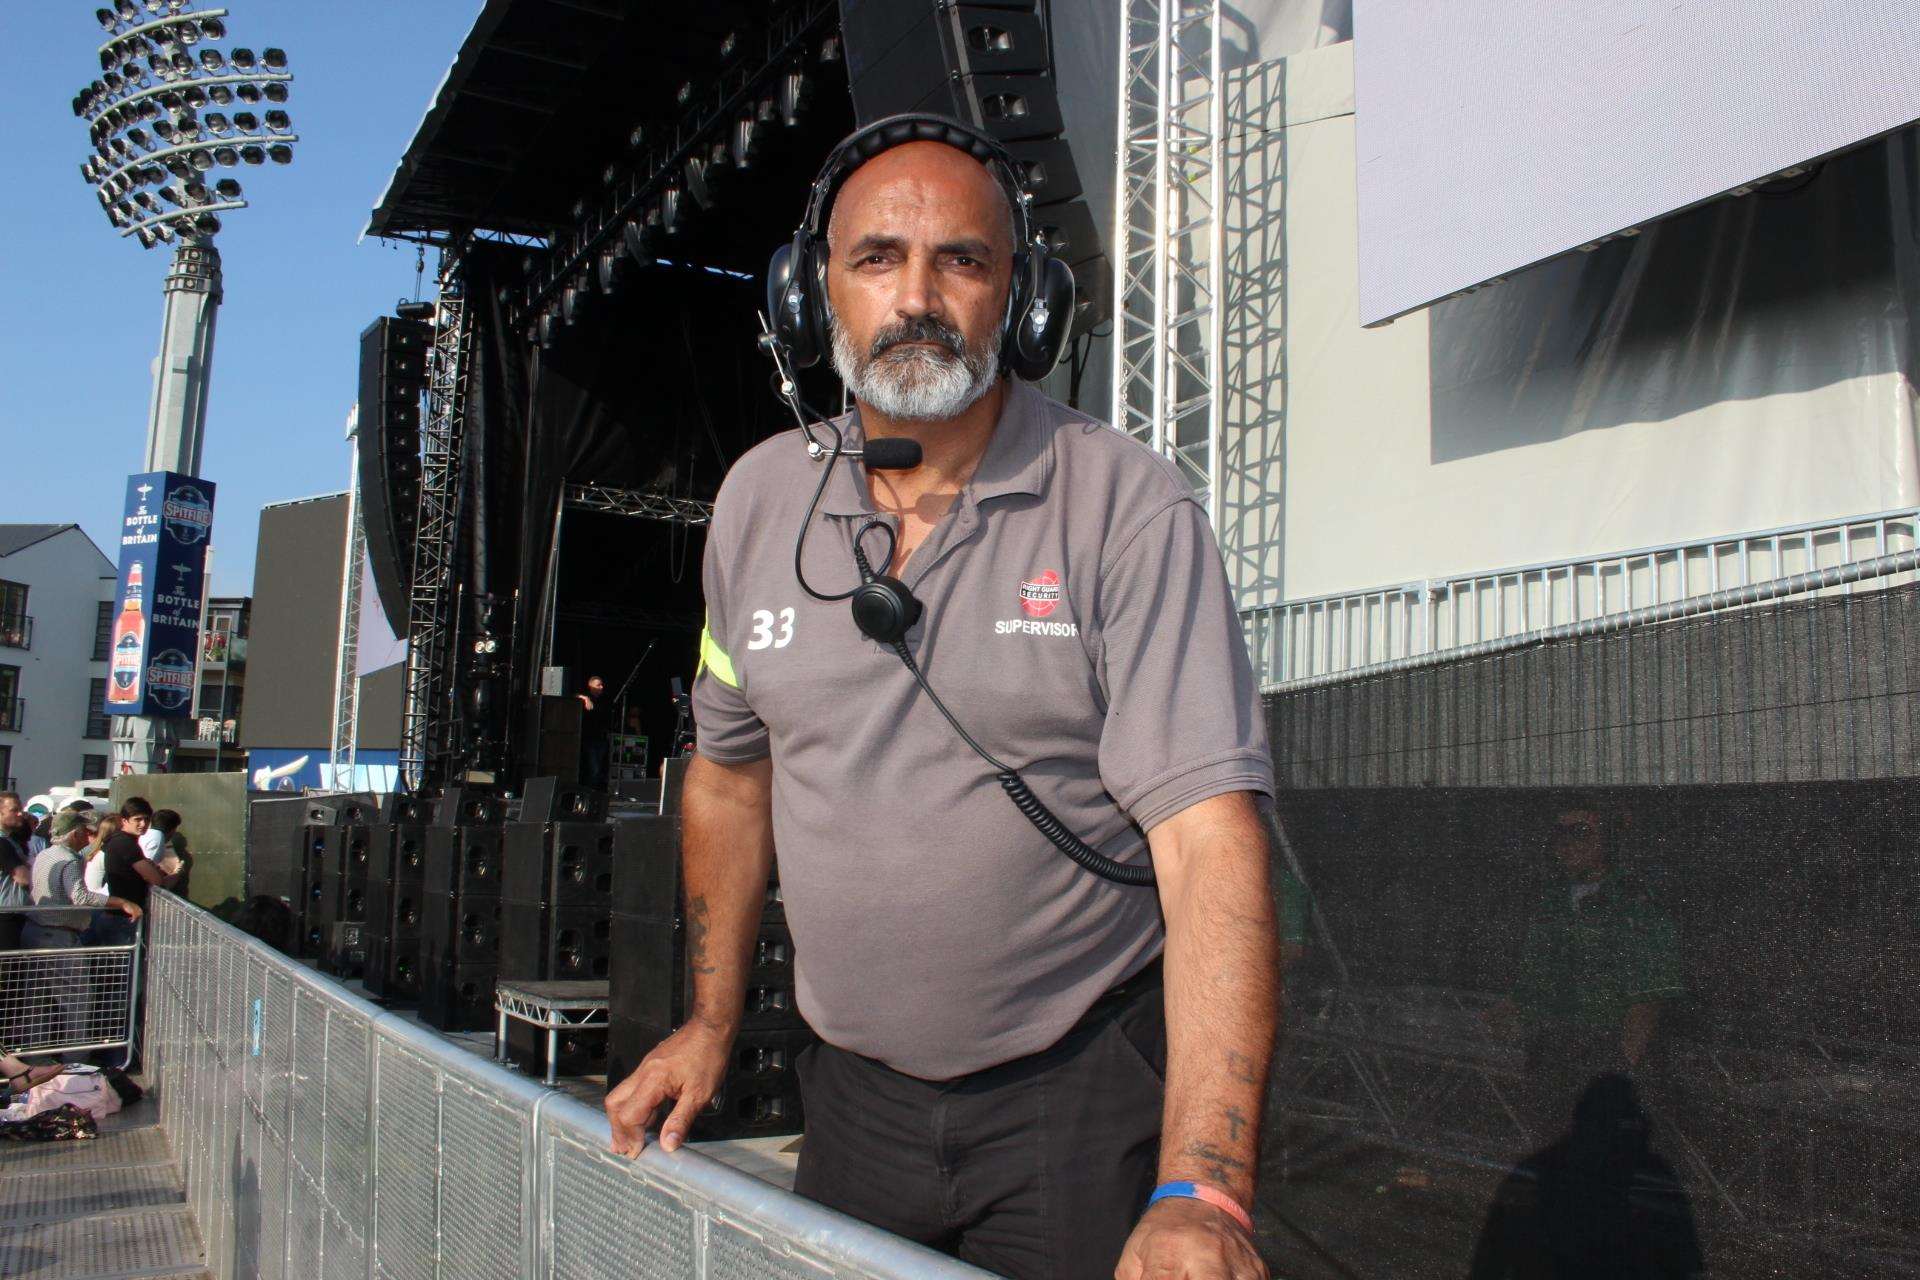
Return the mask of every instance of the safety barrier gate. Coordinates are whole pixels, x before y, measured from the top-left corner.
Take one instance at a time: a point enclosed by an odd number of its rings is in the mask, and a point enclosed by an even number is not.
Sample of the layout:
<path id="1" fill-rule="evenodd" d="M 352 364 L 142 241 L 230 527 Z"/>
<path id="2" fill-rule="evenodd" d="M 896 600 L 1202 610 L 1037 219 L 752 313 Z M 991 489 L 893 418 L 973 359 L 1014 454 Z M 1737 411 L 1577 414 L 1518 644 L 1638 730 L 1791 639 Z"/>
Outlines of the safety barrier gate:
<path id="1" fill-rule="evenodd" d="M 162 1117 L 206 1243 L 209 1269 L 219 1280 L 366 1277 L 370 1280 L 487 1280 L 498 1277 L 582 1280 L 780 1277 L 979 1277 L 985 1274 L 738 1172 L 690 1148 L 668 1155 L 652 1145 L 637 1162 L 609 1154 L 607 1121 L 598 1111 L 474 1055 L 360 998 L 172 895 L 156 891 L 152 898 L 146 1052 L 149 1078 L 158 1084 Z"/>

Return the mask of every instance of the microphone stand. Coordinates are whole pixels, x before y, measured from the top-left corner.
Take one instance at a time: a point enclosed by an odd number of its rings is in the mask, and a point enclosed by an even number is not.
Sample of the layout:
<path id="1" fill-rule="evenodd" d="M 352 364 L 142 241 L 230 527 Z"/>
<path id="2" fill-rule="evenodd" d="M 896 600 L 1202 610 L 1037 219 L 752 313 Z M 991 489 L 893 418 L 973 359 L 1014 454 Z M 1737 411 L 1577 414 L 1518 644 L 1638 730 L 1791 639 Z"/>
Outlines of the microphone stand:
<path id="1" fill-rule="evenodd" d="M 648 645 L 630 671 L 615 697 L 617 721 L 612 734 L 619 735 L 626 733 L 626 724 L 627 694 L 640 668 L 650 655 L 657 643 L 657 637 L 649 641 Z M 609 756 L 609 780 L 611 777 L 612 760 Z"/>

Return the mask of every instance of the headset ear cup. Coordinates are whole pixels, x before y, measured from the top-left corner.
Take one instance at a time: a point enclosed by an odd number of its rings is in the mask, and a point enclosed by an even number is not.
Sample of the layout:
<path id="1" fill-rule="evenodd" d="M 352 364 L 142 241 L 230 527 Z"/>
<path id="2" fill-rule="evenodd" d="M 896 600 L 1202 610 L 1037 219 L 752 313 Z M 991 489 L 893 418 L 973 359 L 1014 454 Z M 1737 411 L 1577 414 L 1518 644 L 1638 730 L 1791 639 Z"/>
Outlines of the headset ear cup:
<path id="1" fill-rule="evenodd" d="M 1074 298 L 1074 283 L 1071 271 L 1064 263 L 1044 253 L 1033 276 L 1038 279 L 1037 292 L 1014 313 L 1014 323 L 1003 347 L 1005 366 L 1015 375 L 1026 381 L 1036 381 L 1050 373 L 1058 361 L 1071 328 Z"/>
<path id="2" fill-rule="evenodd" d="M 811 269 L 810 238 L 803 232 L 796 235 L 793 241 L 776 249 L 770 260 L 767 279 L 767 313 L 775 335 L 787 349 L 792 363 L 800 369 L 816 364 L 820 354 L 819 331 L 811 291 Z"/>

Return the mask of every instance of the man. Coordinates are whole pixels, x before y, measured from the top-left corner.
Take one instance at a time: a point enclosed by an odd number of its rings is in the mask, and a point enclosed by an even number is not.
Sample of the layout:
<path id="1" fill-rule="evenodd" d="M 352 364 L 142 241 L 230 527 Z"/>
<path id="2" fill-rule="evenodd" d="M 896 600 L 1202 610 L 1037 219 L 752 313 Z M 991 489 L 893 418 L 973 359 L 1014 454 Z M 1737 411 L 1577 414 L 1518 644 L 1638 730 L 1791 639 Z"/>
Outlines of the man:
<path id="1" fill-rule="evenodd" d="M 1684 995 L 1676 927 L 1639 884 L 1614 865 L 1621 818 L 1596 804 L 1577 802 L 1560 812 L 1547 840 L 1555 872 L 1533 910 L 1512 995 L 1497 1009 L 1497 1020 L 1518 1023 L 1524 1035 L 1536 1124 L 1546 1131 L 1566 1125 L 1576 1098 L 1597 1077 L 1642 1069 L 1652 1047 L 1664 1002 Z"/>
<path id="2" fill-rule="evenodd" d="M 0 907 L 16 907 L 30 905 L 31 865 L 33 858 L 45 845 L 45 840 L 35 832 L 35 817 L 25 809 L 18 793 L 0 790 Z M 17 912 L 0 913 L 0 950 L 11 950 L 21 947 L 25 917 Z"/>
<path id="3" fill-rule="evenodd" d="M 123 945 L 133 940 L 135 922 L 146 909 L 151 888 L 176 889 L 191 870 L 192 857 L 184 858 L 180 869 L 169 875 L 144 855 L 140 841 L 152 828 L 153 808 L 143 796 L 126 799 L 121 808 L 122 830 L 105 840 L 100 856 L 104 861 L 108 897 L 137 908 L 139 912 L 117 916 L 97 911 L 87 937 L 94 945 Z"/>
<path id="4" fill-rule="evenodd" d="M 587 680 L 584 692 L 576 696 L 582 705 L 580 782 L 583 786 L 604 790 L 607 784 L 610 737 L 612 730 L 612 709 L 607 698 L 605 682 L 600 675 L 592 675 Z"/>
<path id="5" fill-rule="evenodd" d="M 1152 862 L 1158 891 L 1101 880 L 1068 860 L 1025 820 L 923 695 L 895 654 L 858 633 L 846 605 L 814 601 L 795 584 L 794 541 L 820 473 L 793 432 L 764 443 L 737 463 L 721 489 L 705 557 L 708 628 L 694 693 L 699 749 L 685 776 L 683 853 L 688 951 L 696 982 L 690 1018 L 608 1096 L 615 1148 L 636 1154 L 663 1103 L 662 1147 L 675 1149 L 724 1076 L 775 846 L 796 959 L 799 1008 L 824 1040 L 800 1062 L 806 1128 L 796 1189 L 841 1210 L 1013 1277 L 1265 1276 L 1247 1225 L 1279 969 L 1266 845 L 1253 794 L 1271 790 L 1271 769 L 1247 658 L 1206 517 L 1168 465 L 1139 445 L 1003 376 L 996 360 L 1009 295 L 1013 221 L 1003 187 L 968 153 L 920 140 L 885 150 L 852 172 L 832 205 L 826 278 L 835 365 L 858 407 L 843 426 L 850 445 L 891 435 L 919 442 L 923 461 L 912 471 L 869 472 L 850 458 L 836 464 L 805 550 L 808 581 L 835 590 L 851 582 L 855 532 L 877 518 L 898 532 L 891 566 L 927 607 L 905 642 L 967 730 L 1024 775 L 1066 824 L 1112 859 Z"/>
<path id="6" fill-rule="evenodd" d="M 38 949 L 78 947 L 95 909 L 119 911 L 133 921 L 140 917 L 140 907 L 111 896 L 94 893 L 83 884 L 84 852 L 99 824 L 90 811 L 65 810 L 53 816 L 53 842 L 35 856 L 32 866 L 32 901 L 35 906 L 61 906 L 79 909 L 32 912 L 23 930 L 23 946 Z M 70 1044 L 87 1021 L 89 995 L 83 959 L 56 961 L 47 972 L 45 995 L 53 1003 L 53 1024 L 62 1029 L 56 1038 Z"/>

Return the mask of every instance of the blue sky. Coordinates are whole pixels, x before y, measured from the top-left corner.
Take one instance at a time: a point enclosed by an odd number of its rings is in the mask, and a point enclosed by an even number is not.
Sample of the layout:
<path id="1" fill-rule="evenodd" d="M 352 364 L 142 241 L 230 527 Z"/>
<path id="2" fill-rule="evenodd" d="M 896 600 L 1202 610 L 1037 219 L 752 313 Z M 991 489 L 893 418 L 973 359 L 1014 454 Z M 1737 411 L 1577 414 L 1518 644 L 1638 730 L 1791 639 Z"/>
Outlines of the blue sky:
<path id="1" fill-rule="evenodd" d="M 259 508 L 265 503 L 344 489 L 351 460 L 342 433 L 355 393 L 358 333 L 414 288 L 414 247 L 357 238 L 480 5 L 480 0 L 340 0 L 317 6 L 270 0 L 201 1 L 194 8 L 226 7 L 233 45 L 284 47 L 296 78 L 288 108 L 301 139 L 294 164 L 236 170 L 254 207 L 229 216 L 219 240 L 225 275 L 202 473 L 216 483 L 215 590 L 222 595 L 251 592 Z M 88 149 L 85 124 L 70 113 L 73 93 L 98 74 L 96 0 L 5 0 L 0 27 L 0 76 L 14 161 L 0 203 L 5 219 L 0 268 L 0 522 L 78 522 L 112 558 L 125 476 L 140 467 L 168 249 L 144 250 L 115 234 L 77 168 Z"/>

